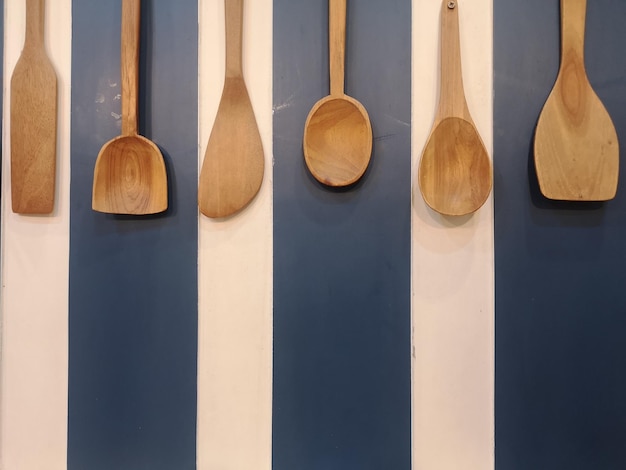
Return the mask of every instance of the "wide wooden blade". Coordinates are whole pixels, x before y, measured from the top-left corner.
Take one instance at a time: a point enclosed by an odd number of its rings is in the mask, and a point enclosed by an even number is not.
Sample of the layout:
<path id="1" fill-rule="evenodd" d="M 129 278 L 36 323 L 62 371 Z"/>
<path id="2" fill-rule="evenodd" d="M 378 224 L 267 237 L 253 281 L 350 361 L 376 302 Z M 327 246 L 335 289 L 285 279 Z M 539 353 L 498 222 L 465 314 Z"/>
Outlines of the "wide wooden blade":
<path id="1" fill-rule="evenodd" d="M 226 78 L 222 96 L 215 121 L 206 150 L 199 181 L 198 202 L 201 213 L 211 218 L 222 218 L 236 213 L 248 204 L 260 189 L 264 172 L 264 157 L 262 143 L 256 121 L 243 78 Z"/>
<path id="2" fill-rule="evenodd" d="M 584 38 L 586 7 L 586 0 L 562 0 L 561 5 L 562 37 L 560 70 L 554 87 L 541 113 L 536 129 L 534 145 L 534 159 L 540 190 L 545 197 L 556 200 L 583 201 L 602 201 L 614 198 L 617 190 L 619 167 L 619 148 L 617 134 L 611 118 L 589 83 L 584 65 Z"/>

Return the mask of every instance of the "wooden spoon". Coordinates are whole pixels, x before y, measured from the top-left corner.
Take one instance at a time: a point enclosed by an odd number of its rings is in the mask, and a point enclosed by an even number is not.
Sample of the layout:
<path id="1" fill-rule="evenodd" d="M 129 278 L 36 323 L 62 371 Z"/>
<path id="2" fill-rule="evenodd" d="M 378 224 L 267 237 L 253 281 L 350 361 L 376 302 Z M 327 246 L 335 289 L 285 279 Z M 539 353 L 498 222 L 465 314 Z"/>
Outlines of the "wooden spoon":
<path id="1" fill-rule="evenodd" d="M 458 12 L 458 0 L 444 0 L 442 4 L 441 21 L 441 60 L 440 93 L 438 109 L 428 142 L 421 157 L 418 181 L 423 198 L 432 209 L 445 215 L 461 216 L 474 212 L 482 206 L 488 197 L 492 186 L 492 169 L 489 157 L 468 110 L 463 87 L 460 51 Z"/>
<path id="2" fill-rule="evenodd" d="M 584 43 L 586 8 L 586 0 L 561 0 L 561 63 L 556 82 L 545 104 L 538 121 L 534 143 L 534 160 L 540 188 L 543 195 L 549 199 L 575 201 L 601 201 L 613 199 L 617 191 L 619 163 L 619 147 L 616 131 L 609 115 L 589 83 L 584 64 Z"/>
<path id="3" fill-rule="evenodd" d="M 106 213 L 139 215 L 159 213 L 166 210 L 168 206 L 167 185 L 167 176 L 163 157 L 158 147 L 145 137 L 138 135 L 137 126 L 138 74 L 140 21 L 140 0 L 122 0 L 121 67 L 122 89 L 122 135 L 106 143 L 101 149 L 97 158 L 94 174 L 92 205 L 93 210 Z"/>
<path id="4" fill-rule="evenodd" d="M 346 0 L 329 0 L 329 41 L 330 95 L 323 98 L 314 105 L 307 118 L 304 129 L 303 148 L 306 164 L 313 176 L 323 184 L 336 187 L 349 185 L 357 181 L 365 173 L 370 160 L 372 148 L 372 131 L 368 113 L 361 103 L 344 93 L 345 38 L 346 22 Z"/>
<path id="5" fill-rule="evenodd" d="M 11 81 L 11 109 L 10 113 L 11 131 L 11 177 L 12 209 L 14 213 L 29 214 L 50 214 L 54 208 L 56 171 L 57 105 L 57 78 L 52 65 L 45 52 L 44 39 L 44 18 L 45 4 L 44 0 L 26 0 L 26 30 L 24 46 L 13 73 Z"/>
<path id="6" fill-rule="evenodd" d="M 225 0 L 226 61 L 224 86 L 216 117 L 206 150 L 199 180 L 198 201 L 200 212 L 208 217 L 221 218 L 234 214 L 248 205 L 258 192 L 262 183 L 264 171 L 264 157 L 262 143 L 243 75 L 242 58 L 243 0 Z"/>

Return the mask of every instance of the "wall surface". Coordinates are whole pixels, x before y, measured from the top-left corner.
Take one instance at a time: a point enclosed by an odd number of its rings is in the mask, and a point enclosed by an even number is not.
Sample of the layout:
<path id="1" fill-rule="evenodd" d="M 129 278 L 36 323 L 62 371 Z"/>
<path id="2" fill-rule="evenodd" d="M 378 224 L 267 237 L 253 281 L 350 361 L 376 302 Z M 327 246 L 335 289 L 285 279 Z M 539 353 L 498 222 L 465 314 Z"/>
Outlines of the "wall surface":
<path id="1" fill-rule="evenodd" d="M 624 265 L 626 258 L 626 196 L 623 166 L 619 173 L 622 181 L 615 199 L 605 203 L 579 204 L 547 201 L 539 191 L 531 153 L 535 123 L 557 75 L 559 60 L 559 2 L 502 0 L 494 3 L 494 91 L 495 174 L 496 344 L 496 467 L 504 469 L 620 469 L 626 467 L 626 451 L 623 445 L 626 434 L 626 346 L 623 340 L 626 308 Z M 623 52 L 624 22 L 626 18 L 626 3 L 618 0 L 588 1 L 585 59 L 590 82 L 612 117 L 623 148 L 626 131 L 626 65 Z"/>
<path id="2" fill-rule="evenodd" d="M 460 218 L 442 217 L 425 206 L 416 184 L 417 166 L 433 122 L 439 91 L 439 2 L 426 0 L 352 1 L 348 6 L 346 92 L 363 103 L 370 115 L 374 137 L 373 161 L 361 182 L 346 190 L 328 190 L 307 174 L 301 147 L 305 117 L 315 102 L 328 93 L 327 1 L 248 0 L 244 16 L 244 72 L 263 142 L 266 160 L 265 178 L 259 195 L 243 212 L 221 221 L 199 215 L 196 206 L 197 177 L 221 96 L 224 71 L 224 2 L 143 0 L 140 131 L 160 146 L 167 164 L 171 207 L 165 214 L 143 218 L 110 216 L 90 211 L 93 166 L 100 146 L 120 132 L 119 34 L 120 2 L 58 0 L 46 2 L 46 45 L 59 79 L 58 187 L 55 213 L 45 217 L 17 216 L 10 211 L 10 77 L 23 45 L 25 13 L 22 0 L 4 1 L 1 332 L 0 466 L 3 470 L 60 469 L 332 469 L 336 468 L 441 470 L 623 468 L 626 460 L 622 444 L 626 433 L 623 328 L 626 210 L 621 187 L 615 200 L 601 204 L 551 203 L 540 197 L 531 158 L 534 126 L 557 73 L 559 54 L 559 1 L 459 0 L 461 50 L 468 107 L 494 164 L 494 195 L 475 215 Z M 617 0 L 589 1 L 586 57 L 590 80 L 612 116 L 620 136 L 626 135 L 626 66 L 620 50 L 626 5 Z"/>

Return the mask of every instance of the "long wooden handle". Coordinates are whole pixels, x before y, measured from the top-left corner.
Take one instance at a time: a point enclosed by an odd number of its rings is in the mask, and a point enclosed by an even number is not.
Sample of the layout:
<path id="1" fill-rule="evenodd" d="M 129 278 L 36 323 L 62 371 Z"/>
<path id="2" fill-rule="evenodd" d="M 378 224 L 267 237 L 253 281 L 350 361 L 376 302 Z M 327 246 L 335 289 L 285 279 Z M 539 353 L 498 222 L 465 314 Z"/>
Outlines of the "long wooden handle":
<path id="1" fill-rule="evenodd" d="M 138 68 L 139 60 L 141 5 L 140 0 L 122 0 L 121 56 L 122 103 L 122 135 L 129 136 L 137 135 L 137 123 L 138 85 Z"/>
<path id="2" fill-rule="evenodd" d="M 565 62 L 571 63 L 572 60 L 579 61 L 584 69 L 584 50 L 585 28 L 587 0 L 561 0 L 561 53 L 562 63 Z"/>
<path id="3" fill-rule="evenodd" d="M 345 74 L 344 70 L 345 64 L 345 45 L 346 23 L 346 6 L 347 0 L 329 0 L 329 53 L 330 83 L 330 94 L 334 96 L 344 96 L 344 86 Z"/>
<path id="4" fill-rule="evenodd" d="M 43 47 L 44 43 L 44 29 L 45 7 L 45 0 L 26 0 L 26 22 L 25 47 Z"/>
<path id="5" fill-rule="evenodd" d="M 459 7 L 458 0 L 443 0 L 441 15 L 441 59 L 440 92 L 438 116 L 442 118 L 448 116 L 456 116 L 463 117 L 466 113 L 467 107 L 464 93 L 461 61 L 458 12 Z"/>
<path id="6" fill-rule="evenodd" d="M 242 65 L 242 42 L 243 20 L 243 0 L 225 0 L 225 23 L 226 45 L 226 77 L 239 77 L 243 76 Z"/>

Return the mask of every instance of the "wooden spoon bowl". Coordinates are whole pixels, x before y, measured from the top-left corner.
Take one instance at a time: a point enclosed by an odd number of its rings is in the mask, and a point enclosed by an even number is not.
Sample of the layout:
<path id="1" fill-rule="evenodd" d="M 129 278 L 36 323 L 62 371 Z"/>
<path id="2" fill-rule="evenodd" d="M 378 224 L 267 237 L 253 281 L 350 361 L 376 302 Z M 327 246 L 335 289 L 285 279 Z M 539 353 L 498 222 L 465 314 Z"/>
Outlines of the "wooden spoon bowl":
<path id="1" fill-rule="evenodd" d="M 160 150 L 153 142 L 142 136 L 134 136 L 120 136 L 106 143 L 102 148 L 99 154 L 94 176 L 93 201 L 98 201 L 102 203 L 102 207 L 95 204 L 93 209 L 120 214 L 148 214 L 160 212 L 167 207 L 167 188 L 159 183 L 168 177 Z"/>
<path id="2" fill-rule="evenodd" d="M 457 216 L 471 213 L 484 204 L 490 193 L 491 167 L 487 152 L 473 124 L 467 120 L 456 117 L 449 117 L 441 121 L 433 130 L 423 153 L 419 171 L 419 184 L 425 202 L 432 208 L 443 214 Z"/>
<path id="3" fill-rule="evenodd" d="M 372 149 L 372 131 L 368 114 L 362 103 L 344 93 L 345 71 L 345 58 L 346 0 L 329 0 L 329 50 L 330 94 L 317 102 L 310 111 L 304 127 L 303 148 L 305 162 L 311 173 L 318 181 L 329 186 L 340 187 L 355 183 L 364 173 L 369 165 Z"/>
<path id="4" fill-rule="evenodd" d="M 306 122 L 304 136 L 304 152 L 306 164 L 313 175 L 318 181 L 330 186 L 340 186 L 352 184 L 360 178 L 367 169 L 372 149 L 372 133 L 368 114 L 360 102 L 348 96 L 339 97 L 328 96 L 317 102 L 310 112 Z"/>

